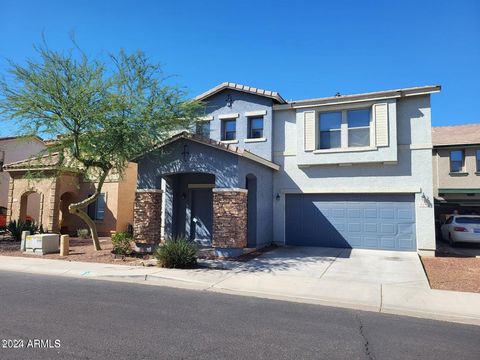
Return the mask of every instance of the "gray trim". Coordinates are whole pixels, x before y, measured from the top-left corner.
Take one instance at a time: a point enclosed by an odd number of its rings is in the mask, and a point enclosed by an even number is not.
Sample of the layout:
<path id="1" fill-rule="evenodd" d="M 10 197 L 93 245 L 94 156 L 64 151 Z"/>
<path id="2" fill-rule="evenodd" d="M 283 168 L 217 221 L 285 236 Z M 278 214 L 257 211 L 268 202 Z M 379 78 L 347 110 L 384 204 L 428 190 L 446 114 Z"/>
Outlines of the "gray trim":
<path id="1" fill-rule="evenodd" d="M 438 92 L 442 89 L 440 85 L 433 85 L 429 86 L 406 88 L 367 93 L 337 96 L 293 101 L 286 103 L 288 104 L 274 105 L 273 110 L 285 110 L 305 107 L 318 106 L 322 106 L 363 101 L 374 101 L 412 96 L 424 95 Z"/>
<path id="2" fill-rule="evenodd" d="M 234 192 L 247 193 L 248 191 L 247 189 L 237 188 L 212 188 L 213 192 Z"/>

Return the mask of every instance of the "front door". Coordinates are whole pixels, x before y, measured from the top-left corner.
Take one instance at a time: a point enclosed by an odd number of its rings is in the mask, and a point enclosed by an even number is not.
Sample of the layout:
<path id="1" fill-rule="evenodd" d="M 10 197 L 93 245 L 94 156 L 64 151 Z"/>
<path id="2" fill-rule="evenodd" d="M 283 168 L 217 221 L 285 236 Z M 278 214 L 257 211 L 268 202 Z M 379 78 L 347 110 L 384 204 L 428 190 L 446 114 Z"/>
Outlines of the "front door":
<path id="1" fill-rule="evenodd" d="M 200 245 L 207 246 L 211 245 L 213 221 L 213 194 L 211 188 L 203 188 L 199 189 L 191 189 L 191 215 L 190 238 Z"/>

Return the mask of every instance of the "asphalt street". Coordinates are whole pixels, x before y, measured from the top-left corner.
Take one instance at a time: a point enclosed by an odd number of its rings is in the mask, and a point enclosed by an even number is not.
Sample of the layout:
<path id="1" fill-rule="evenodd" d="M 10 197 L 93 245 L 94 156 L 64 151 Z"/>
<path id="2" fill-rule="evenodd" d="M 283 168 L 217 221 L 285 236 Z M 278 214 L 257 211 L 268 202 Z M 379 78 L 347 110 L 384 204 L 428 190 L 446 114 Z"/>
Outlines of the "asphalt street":
<path id="1" fill-rule="evenodd" d="M 0 272 L 0 359 L 244 359 L 480 359 L 480 327 L 444 322 L 319 306 L 154 286 L 7 272 Z"/>

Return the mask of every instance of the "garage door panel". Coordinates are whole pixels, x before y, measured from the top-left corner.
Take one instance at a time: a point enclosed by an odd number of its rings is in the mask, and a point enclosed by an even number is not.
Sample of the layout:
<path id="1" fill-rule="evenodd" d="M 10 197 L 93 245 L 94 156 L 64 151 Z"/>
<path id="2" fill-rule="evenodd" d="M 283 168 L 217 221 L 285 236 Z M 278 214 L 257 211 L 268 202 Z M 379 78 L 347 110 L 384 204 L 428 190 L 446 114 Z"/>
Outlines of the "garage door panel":
<path id="1" fill-rule="evenodd" d="M 416 250 L 414 199 L 414 195 L 378 194 L 287 194 L 286 199 L 286 245 L 318 246 L 400 250 Z"/>

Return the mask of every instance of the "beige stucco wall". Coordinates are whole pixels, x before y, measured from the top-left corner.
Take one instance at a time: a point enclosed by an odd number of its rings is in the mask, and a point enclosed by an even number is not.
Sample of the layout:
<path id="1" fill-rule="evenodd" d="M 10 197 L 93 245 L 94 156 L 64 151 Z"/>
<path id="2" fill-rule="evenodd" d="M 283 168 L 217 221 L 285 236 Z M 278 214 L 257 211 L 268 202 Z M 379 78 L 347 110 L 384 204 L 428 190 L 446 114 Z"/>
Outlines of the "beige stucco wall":
<path id="1" fill-rule="evenodd" d="M 8 164 L 14 162 L 26 159 L 37 154 L 46 148 L 45 144 L 41 140 L 36 138 L 32 139 L 12 138 L 7 139 L 0 139 L 0 152 L 3 152 L 4 156 L 4 164 Z M 0 171 L 0 206 L 7 207 L 8 195 L 10 176 L 8 172 Z M 39 195 L 34 193 L 35 194 L 30 195 L 30 200 L 28 203 L 27 214 L 33 217 L 38 223 L 39 212 L 40 210 L 38 204 L 40 203 L 40 199 Z"/>
<path id="2" fill-rule="evenodd" d="M 480 188 L 480 176 L 475 173 L 479 171 L 476 167 L 476 150 L 480 149 L 480 145 L 477 147 L 463 147 L 435 148 L 433 151 L 434 188 L 436 197 L 438 194 L 438 188 Z M 465 165 L 464 172 L 469 174 L 466 176 L 450 176 L 450 150 L 464 150 L 465 156 Z"/>
<path id="3" fill-rule="evenodd" d="M 133 224 L 133 209 L 136 185 L 137 169 L 137 165 L 130 162 L 123 177 L 114 174 L 108 177 L 103 186 L 101 192 L 105 194 L 106 207 L 104 220 L 96 222 L 97 226 L 97 230 L 100 236 L 109 236 L 111 231 L 127 231 L 129 224 Z M 82 182 L 79 184 L 78 199 L 83 199 L 93 193 L 96 182 Z M 70 221 L 70 225 L 74 231 L 80 228 L 86 228 L 86 224 L 75 216 L 75 220 Z"/>
<path id="4" fill-rule="evenodd" d="M 28 198 L 28 202 L 34 200 L 38 200 L 37 205 L 39 208 L 39 218 L 36 219 L 38 224 L 42 224 L 45 231 L 56 231 L 55 222 L 55 200 L 57 192 L 58 179 L 50 178 L 36 179 L 35 181 L 22 177 L 25 174 L 17 173 L 11 181 L 8 190 L 7 221 L 20 219 L 25 221 L 25 215 L 29 214 L 24 210 L 27 202 L 26 196 L 31 192 L 35 191 L 38 195 L 38 199 Z"/>
<path id="5" fill-rule="evenodd" d="M 11 219 L 24 219 L 29 212 L 24 211 L 26 204 L 35 203 L 38 208 L 39 217 L 35 219 L 38 224 L 42 224 L 45 231 L 57 232 L 61 230 L 65 232 L 75 233 L 77 229 L 88 227 L 83 221 L 76 216 L 69 214 L 68 205 L 72 202 L 80 201 L 92 194 L 97 183 L 89 181 L 80 181 L 75 174 L 65 174 L 55 179 L 52 174 L 46 173 L 44 178 L 32 180 L 25 177 L 25 172 L 18 172 L 12 171 L 12 178 L 7 187 L 7 221 Z M 104 221 L 97 221 L 97 230 L 100 236 L 109 236 L 111 231 L 126 231 L 129 224 L 133 224 L 133 210 L 135 194 L 137 173 L 137 164 L 130 163 L 122 177 L 115 174 L 109 177 L 102 187 L 102 191 L 105 195 L 106 207 Z M 28 203 L 26 200 L 27 196 L 22 196 L 34 192 L 34 194 L 28 196 Z M 38 198 L 33 200 L 32 195 Z"/>
<path id="6" fill-rule="evenodd" d="M 133 225 L 134 204 L 135 200 L 135 196 L 137 177 L 137 163 L 129 163 L 124 176 L 121 182 L 119 182 L 118 196 L 117 198 L 121 204 L 118 208 L 117 231 L 126 231 L 129 224 Z"/>

